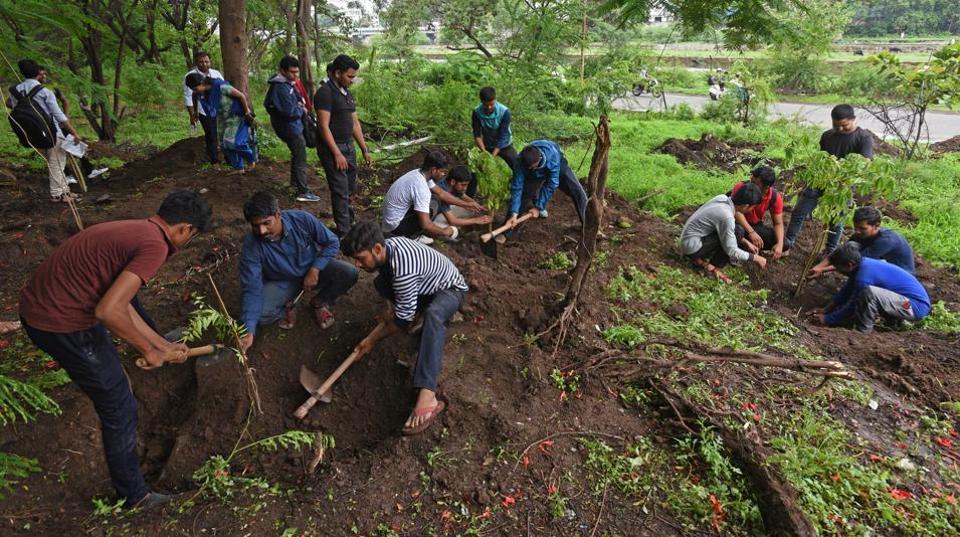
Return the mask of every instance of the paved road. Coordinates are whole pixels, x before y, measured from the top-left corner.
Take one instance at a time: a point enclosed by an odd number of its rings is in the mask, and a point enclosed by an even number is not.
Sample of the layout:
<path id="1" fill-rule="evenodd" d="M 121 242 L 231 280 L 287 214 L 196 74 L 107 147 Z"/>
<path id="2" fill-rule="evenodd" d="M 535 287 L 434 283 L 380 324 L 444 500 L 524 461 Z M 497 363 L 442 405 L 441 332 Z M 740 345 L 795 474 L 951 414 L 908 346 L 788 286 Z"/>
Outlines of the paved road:
<path id="1" fill-rule="evenodd" d="M 797 118 L 802 122 L 828 128 L 831 122 L 830 113 L 832 106 L 786 102 L 778 102 L 770 107 L 771 115 L 789 118 Z M 936 142 L 960 135 L 960 114 L 940 112 L 928 112 L 927 119 L 930 142 Z M 646 96 L 637 97 L 629 96 L 614 101 L 614 108 L 621 110 L 641 111 L 658 108 L 660 103 Z M 700 110 L 710 99 L 706 96 L 700 96 L 668 93 L 666 97 L 668 105 L 686 103 L 696 110 Z M 858 108 L 858 121 L 860 125 L 873 131 L 879 135 L 883 135 L 884 130 L 882 125 L 866 111 Z"/>

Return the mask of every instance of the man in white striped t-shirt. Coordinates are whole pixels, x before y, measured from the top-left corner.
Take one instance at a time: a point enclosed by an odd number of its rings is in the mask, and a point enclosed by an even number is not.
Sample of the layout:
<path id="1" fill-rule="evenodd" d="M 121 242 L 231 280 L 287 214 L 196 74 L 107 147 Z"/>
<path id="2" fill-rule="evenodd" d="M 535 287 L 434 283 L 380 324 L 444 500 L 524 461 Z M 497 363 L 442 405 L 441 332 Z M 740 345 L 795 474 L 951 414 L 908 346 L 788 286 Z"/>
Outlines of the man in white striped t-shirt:
<path id="1" fill-rule="evenodd" d="M 468 288 L 463 277 L 451 260 L 436 250 L 404 237 L 384 238 L 380 227 L 374 222 L 364 221 L 356 224 L 341 240 L 341 252 L 354 260 L 356 266 L 368 272 L 379 272 L 374 284 L 379 294 L 392 303 L 376 328 L 358 344 L 355 350 L 362 356 L 370 352 L 379 341 L 410 326 L 418 312 L 422 314 L 423 322 L 419 351 L 414 374 L 414 387 L 419 389 L 417 402 L 402 430 L 405 435 L 417 434 L 429 427 L 446 407 L 446 401 L 437 398 L 437 386 L 441 370 L 447 323 L 461 306 Z"/>

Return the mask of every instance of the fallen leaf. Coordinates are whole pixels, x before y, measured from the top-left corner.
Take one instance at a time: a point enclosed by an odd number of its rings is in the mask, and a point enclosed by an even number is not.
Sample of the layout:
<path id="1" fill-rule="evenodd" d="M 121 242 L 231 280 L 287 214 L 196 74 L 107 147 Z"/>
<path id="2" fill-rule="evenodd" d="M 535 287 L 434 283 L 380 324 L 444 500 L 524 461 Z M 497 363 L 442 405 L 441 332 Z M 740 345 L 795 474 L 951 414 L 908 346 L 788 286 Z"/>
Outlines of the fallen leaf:
<path id="1" fill-rule="evenodd" d="M 552 496 L 554 494 L 558 491 L 558 487 L 554 484 L 550 484 L 547 489 L 548 495 Z"/>
<path id="2" fill-rule="evenodd" d="M 891 488 L 889 492 L 890 496 L 894 499 L 899 501 L 911 498 L 912 494 L 908 491 L 903 490 L 895 488 Z"/>
<path id="3" fill-rule="evenodd" d="M 944 447 L 952 447 L 952 443 L 953 443 L 952 439 L 938 436 L 935 436 L 934 439 L 936 443 Z"/>
<path id="4" fill-rule="evenodd" d="M 500 505 L 503 509 L 508 509 L 514 505 L 515 505 L 516 501 L 514 497 L 510 496 L 504 496 L 504 498 Z"/>

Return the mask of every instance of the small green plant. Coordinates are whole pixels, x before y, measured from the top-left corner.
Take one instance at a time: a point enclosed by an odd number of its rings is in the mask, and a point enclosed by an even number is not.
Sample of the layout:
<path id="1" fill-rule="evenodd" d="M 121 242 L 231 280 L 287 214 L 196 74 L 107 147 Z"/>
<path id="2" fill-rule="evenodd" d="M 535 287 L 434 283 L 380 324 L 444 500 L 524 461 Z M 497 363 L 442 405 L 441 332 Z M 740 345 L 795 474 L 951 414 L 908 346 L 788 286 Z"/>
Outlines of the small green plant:
<path id="1" fill-rule="evenodd" d="M 566 252 L 560 251 L 539 264 L 540 269 L 541 268 L 552 270 L 567 270 L 573 266 L 573 261 Z"/>
<path id="2" fill-rule="evenodd" d="M 550 374 L 550 378 L 552 383 L 557 389 L 561 391 L 561 398 L 564 399 L 570 394 L 575 394 L 579 389 L 580 377 L 576 375 L 574 370 L 570 370 L 565 372 L 558 368 L 553 368 Z"/>
<path id="3" fill-rule="evenodd" d="M 278 435 L 267 437 L 245 445 L 237 447 L 227 456 L 217 455 L 210 457 L 193 475 L 193 479 L 200 487 L 196 495 L 210 495 L 226 503 L 241 494 L 270 495 L 277 495 L 280 491 L 272 486 L 263 478 L 236 475 L 231 472 L 231 464 L 237 455 L 245 451 L 256 448 L 268 451 L 276 451 L 280 449 L 300 450 L 312 446 L 319 442 L 326 447 L 334 447 L 333 436 L 323 434 L 318 441 L 314 433 L 297 430 L 290 430 Z"/>
<path id="4" fill-rule="evenodd" d="M 950 335 L 960 333 L 960 314 L 950 310 L 943 301 L 937 301 L 932 305 L 932 309 L 929 315 L 921 321 L 921 326 L 925 329 Z"/>
<path id="5" fill-rule="evenodd" d="M 94 506 L 94 510 L 93 515 L 101 517 L 115 517 L 123 512 L 125 500 L 119 499 L 112 503 L 103 499 L 95 497 L 92 501 Z"/>
<path id="6" fill-rule="evenodd" d="M 235 332 L 242 338 L 246 333 L 246 328 L 207 304 L 203 296 L 195 294 L 191 298 L 196 309 L 191 313 L 187 327 L 183 330 L 183 342 L 194 342 L 200 340 L 208 329 L 214 330 L 219 341 L 227 345 L 233 344 Z"/>
<path id="7" fill-rule="evenodd" d="M 651 400 L 651 396 L 649 392 L 636 385 L 627 385 L 620 389 L 619 396 L 621 400 L 625 405 L 633 407 L 641 407 L 647 405 Z"/>
<path id="8" fill-rule="evenodd" d="M 607 329 L 602 332 L 604 339 L 608 342 L 620 346 L 633 347 L 645 341 L 646 337 L 643 331 L 638 327 L 628 324 L 621 324 Z"/>
<path id="9" fill-rule="evenodd" d="M 16 483 L 18 479 L 27 477 L 31 473 L 40 471 L 40 467 L 37 460 L 10 453 L 0 452 L 0 497 L 2 497 L 2 492 L 10 489 Z"/>

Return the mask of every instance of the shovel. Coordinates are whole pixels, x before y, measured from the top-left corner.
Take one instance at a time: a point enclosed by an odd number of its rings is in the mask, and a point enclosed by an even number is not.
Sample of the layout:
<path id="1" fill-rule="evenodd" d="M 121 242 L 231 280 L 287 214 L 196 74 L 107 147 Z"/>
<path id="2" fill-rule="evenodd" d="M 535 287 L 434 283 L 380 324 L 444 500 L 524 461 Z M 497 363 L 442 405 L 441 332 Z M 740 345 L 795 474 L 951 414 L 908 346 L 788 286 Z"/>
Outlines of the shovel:
<path id="1" fill-rule="evenodd" d="M 212 344 L 189 349 L 187 356 L 189 358 L 211 354 L 216 352 L 224 346 L 220 344 Z M 138 357 L 135 361 L 135 365 L 143 369 L 154 369 L 155 367 L 151 367 L 144 357 Z M 162 367 L 162 365 L 156 367 Z"/>
<path id="2" fill-rule="evenodd" d="M 360 357 L 360 353 L 355 349 L 326 380 L 319 384 L 319 377 L 305 366 L 301 366 L 300 375 L 300 381 L 303 386 L 311 395 L 294 413 L 294 417 L 302 420 L 309 412 L 318 401 L 329 402 L 332 398 L 331 387 L 354 362 Z"/>
<path id="3" fill-rule="evenodd" d="M 492 240 L 495 237 L 509 230 L 523 222 L 533 217 L 532 212 L 528 212 L 517 219 L 516 223 L 512 225 L 508 223 L 501 226 L 490 232 L 482 234 L 480 237 L 481 243 L 481 252 L 490 257 L 497 259 L 497 242 Z"/>

